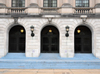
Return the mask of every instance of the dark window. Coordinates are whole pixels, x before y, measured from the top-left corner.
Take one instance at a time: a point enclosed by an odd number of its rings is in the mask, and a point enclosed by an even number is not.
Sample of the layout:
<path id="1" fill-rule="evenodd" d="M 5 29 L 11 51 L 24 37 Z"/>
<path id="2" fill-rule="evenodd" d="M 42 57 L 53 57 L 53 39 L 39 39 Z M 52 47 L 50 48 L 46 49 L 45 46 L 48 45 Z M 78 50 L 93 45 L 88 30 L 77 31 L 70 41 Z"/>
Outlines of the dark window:
<path id="1" fill-rule="evenodd" d="M 43 5 L 45 7 L 57 7 L 57 0 L 44 0 Z"/>
<path id="2" fill-rule="evenodd" d="M 12 7 L 25 7 L 25 0 L 12 0 Z"/>
<path id="3" fill-rule="evenodd" d="M 89 0 L 76 0 L 76 7 L 89 7 Z"/>

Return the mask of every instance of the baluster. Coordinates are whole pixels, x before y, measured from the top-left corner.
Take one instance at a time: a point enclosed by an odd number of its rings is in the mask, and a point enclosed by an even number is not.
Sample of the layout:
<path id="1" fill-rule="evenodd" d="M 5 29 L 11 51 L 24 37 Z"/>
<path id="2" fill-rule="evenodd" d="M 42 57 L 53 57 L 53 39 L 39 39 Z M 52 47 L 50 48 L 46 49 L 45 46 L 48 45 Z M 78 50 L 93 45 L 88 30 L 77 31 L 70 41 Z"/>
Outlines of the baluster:
<path id="1" fill-rule="evenodd" d="M 18 13 L 18 10 L 16 8 L 16 13 Z"/>
<path id="2" fill-rule="evenodd" d="M 20 15 L 22 12 L 22 10 L 20 10 Z"/>
<path id="3" fill-rule="evenodd" d="M 24 13 L 24 11 L 23 9 L 21 13 Z"/>
<path id="4" fill-rule="evenodd" d="M 84 10 L 84 15 L 86 12 L 84 8 Z"/>
<path id="5" fill-rule="evenodd" d="M 13 10 L 13 13 L 16 13 L 16 10 Z"/>
<path id="6" fill-rule="evenodd" d="M 19 13 L 19 8 L 17 13 L 18 15 Z"/>
<path id="7" fill-rule="evenodd" d="M 21 10 L 21 13 L 24 13 L 24 10 Z"/>
<path id="8" fill-rule="evenodd" d="M 86 10 L 86 15 L 88 12 L 88 10 Z"/>
<path id="9" fill-rule="evenodd" d="M 87 10 L 87 15 L 89 12 L 89 10 Z"/>
<path id="10" fill-rule="evenodd" d="M 23 12 L 23 10 L 20 10 L 21 15 Z"/>
<path id="11" fill-rule="evenodd" d="M 89 12 L 91 15 L 92 12 L 90 8 Z"/>
<path id="12" fill-rule="evenodd" d="M 82 15 L 83 13 L 84 9 L 83 11 L 82 9 Z"/>
<path id="13" fill-rule="evenodd" d="M 18 13 L 19 15 L 20 11 L 18 8 Z"/>
<path id="14" fill-rule="evenodd" d="M 19 15 L 21 12 L 21 10 L 19 10 Z"/>
<path id="15" fill-rule="evenodd" d="M 22 13 L 20 9 L 19 11 L 20 15 Z"/>
<path id="16" fill-rule="evenodd" d="M 17 12 L 15 9 L 15 14 Z"/>
<path id="17" fill-rule="evenodd" d="M 81 15 L 81 11 L 80 9 L 80 13 Z"/>
<path id="18" fill-rule="evenodd" d="M 87 10 L 85 10 L 85 14 L 87 14 Z"/>
<path id="19" fill-rule="evenodd" d="M 81 15 L 81 11 L 80 9 L 80 13 Z"/>
<path id="20" fill-rule="evenodd" d="M 14 13 L 14 10 L 11 10 L 11 13 Z"/>
<path id="21" fill-rule="evenodd" d="M 81 13 L 82 15 L 83 11 L 81 8 Z"/>
<path id="22" fill-rule="evenodd" d="M 17 8 L 16 13 L 18 13 L 18 9 Z"/>
<path id="23" fill-rule="evenodd" d="M 19 8 L 17 13 L 19 14 L 20 11 Z"/>
<path id="24" fill-rule="evenodd" d="M 79 9 L 78 12 L 76 13 L 79 13 Z"/>
<path id="25" fill-rule="evenodd" d="M 24 11 L 23 9 L 21 13 L 24 13 Z"/>
<path id="26" fill-rule="evenodd" d="M 17 11 L 13 10 L 14 13 L 17 13 L 15 12 Z"/>
<path id="27" fill-rule="evenodd" d="M 17 12 L 15 9 L 15 14 Z"/>
<path id="28" fill-rule="evenodd" d="M 79 12 L 80 14 L 80 9 Z"/>
<path id="29" fill-rule="evenodd" d="M 83 10 L 83 14 L 85 14 L 85 10 Z"/>
<path id="30" fill-rule="evenodd" d="M 16 13 L 18 14 L 18 8 Z"/>
<path id="31" fill-rule="evenodd" d="M 22 10 L 22 13 L 25 13 L 25 10 Z"/>
<path id="32" fill-rule="evenodd" d="M 25 13 L 24 9 L 23 11 L 22 9 L 22 13 Z"/>
<path id="33" fill-rule="evenodd" d="M 22 10 L 19 10 L 20 15 L 22 12 Z"/>

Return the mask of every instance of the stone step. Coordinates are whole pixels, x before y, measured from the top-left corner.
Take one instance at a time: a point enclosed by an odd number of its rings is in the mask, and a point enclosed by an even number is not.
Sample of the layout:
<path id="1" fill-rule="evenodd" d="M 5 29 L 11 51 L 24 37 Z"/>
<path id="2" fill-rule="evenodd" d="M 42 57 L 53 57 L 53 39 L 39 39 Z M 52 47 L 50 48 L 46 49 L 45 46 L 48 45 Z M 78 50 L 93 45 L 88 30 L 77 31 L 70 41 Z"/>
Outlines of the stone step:
<path id="1" fill-rule="evenodd" d="M 61 58 L 58 53 L 50 53 L 52 54 L 48 53 L 43 53 L 39 55 L 41 56 L 37 58 L 33 58 L 25 57 L 25 54 L 23 53 L 8 53 L 6 56 L 0 59 L 0 69 L 100 69 L 100 59 L 99 59 L 95 57 L 91 54 L 75 54 L 75 57 L 73 58 Z"/>

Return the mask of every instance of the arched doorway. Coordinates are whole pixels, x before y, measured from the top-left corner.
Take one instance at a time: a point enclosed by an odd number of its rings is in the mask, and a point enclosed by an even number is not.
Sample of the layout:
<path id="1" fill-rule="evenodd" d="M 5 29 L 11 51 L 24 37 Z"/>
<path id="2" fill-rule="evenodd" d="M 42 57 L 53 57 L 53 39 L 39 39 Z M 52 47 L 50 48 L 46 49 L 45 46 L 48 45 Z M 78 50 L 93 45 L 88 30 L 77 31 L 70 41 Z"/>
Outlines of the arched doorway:
<path id="1" fill-rule="evenodd" d="M 92 53 L 92 34 L 89 28 L 85 26 L 81 25 L 83 26 L 78 26 L 75 31 L 75 53 Z"/>
<path id="2" fill-rule="evenodd" d="M 19 52 L 25 52 L 25 31 L 24 27 L 23 27 L 19 25 L 12 27 L 9 32 L 9 52 L 19 53 L 17 52 L 21 53 Z"/>
<path id="3" fill-rule="evenodd" d="M 59 53 L 59 32 L 57 28 L 53 26 L 47 26 L 43 28 L 41 32 L 41 52 L 44 53 Z"/>

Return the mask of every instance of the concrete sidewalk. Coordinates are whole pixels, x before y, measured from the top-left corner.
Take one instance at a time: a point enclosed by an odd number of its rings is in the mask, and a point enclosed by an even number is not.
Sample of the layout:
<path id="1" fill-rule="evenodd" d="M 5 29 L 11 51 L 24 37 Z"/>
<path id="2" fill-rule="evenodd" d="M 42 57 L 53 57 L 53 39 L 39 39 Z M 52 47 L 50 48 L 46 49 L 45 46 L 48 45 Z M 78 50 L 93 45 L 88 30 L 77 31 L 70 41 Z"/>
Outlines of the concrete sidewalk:
<path id="1" fill-rule="evenodd" d="M 0 69 L 0 74 L 100 74 L 100 69 Z"/>

